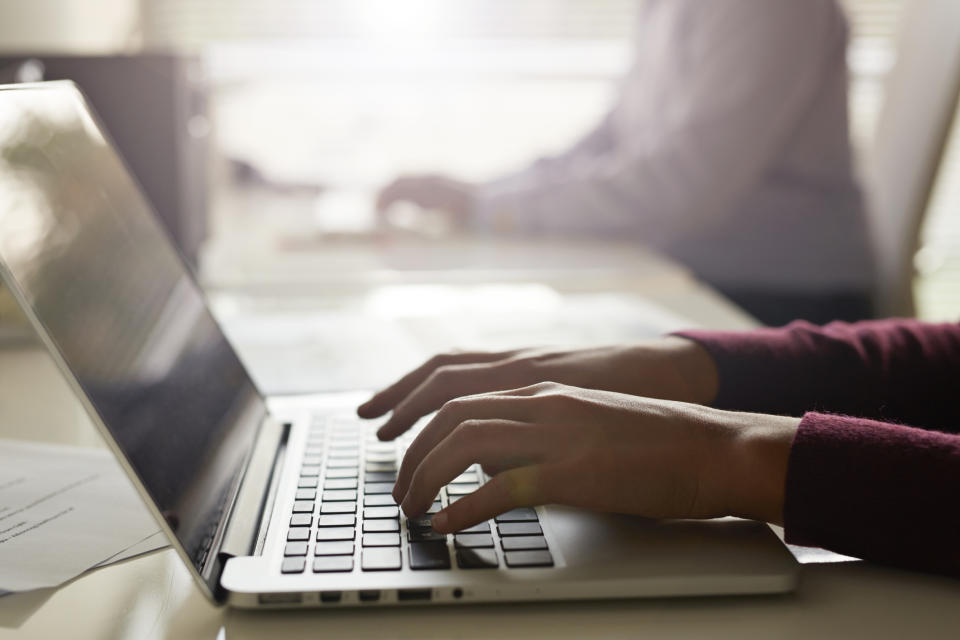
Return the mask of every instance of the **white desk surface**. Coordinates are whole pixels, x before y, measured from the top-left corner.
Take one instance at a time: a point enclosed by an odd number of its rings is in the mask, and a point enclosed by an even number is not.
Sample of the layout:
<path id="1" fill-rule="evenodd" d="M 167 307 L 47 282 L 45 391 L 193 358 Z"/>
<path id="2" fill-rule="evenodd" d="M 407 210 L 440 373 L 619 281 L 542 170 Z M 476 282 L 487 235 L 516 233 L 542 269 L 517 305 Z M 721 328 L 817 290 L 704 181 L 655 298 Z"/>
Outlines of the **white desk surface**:
<path id="1" fill-rule="evenodd" d="M 804 565 L 799 591 L 782 596 L 528 604 L 466 607 L 284 612 L 243 612 L 213 607 L 202 596 L 174 552 L 170 548 L 85 575 L 61 589 L 0 598 L 0 638 L 147 639 L 406 637 L 416 638 L 619 637 L 803 638 L 814 637 L 926 638 L 957 637 L 960 621 L 960 581 L 857 563 Z M 29 348 L 0 349 L 0 437 L 96 445 L 101 442 L 43 352 Z M 667 287 L 653 287 L 650 295 L 703 324 L 716 324 L 732 328 L 749 326 L 749 321 L 705 289 L 686 279 L 677 278 Z"/>

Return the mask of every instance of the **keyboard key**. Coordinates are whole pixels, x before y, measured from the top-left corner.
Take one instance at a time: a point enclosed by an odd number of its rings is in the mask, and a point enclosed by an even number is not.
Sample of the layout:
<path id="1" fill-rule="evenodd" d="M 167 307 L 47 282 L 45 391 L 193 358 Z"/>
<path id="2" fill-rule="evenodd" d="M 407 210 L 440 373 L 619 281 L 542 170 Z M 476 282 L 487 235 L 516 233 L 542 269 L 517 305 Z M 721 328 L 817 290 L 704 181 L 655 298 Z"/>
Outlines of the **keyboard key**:
<path id="1" fill-rule="evenodd" d="M 370 533 L 362 535 L 362 545 L 365 547 L 399 547 L 401 543 L 399 533 Z"/>
<path id="2" fill-rule="evenodd" d="M 480 487 L 476 484 L 459 484 L 457 485 L 450 485 L 446 488 L 448 496 L 461 496 L 470 494 Z"/>
<path id="3" fill-rule="evenodd" d="M 311 527 L 313 520 L 312 515 L 308 514 L 294 514 L 291 518 L 290 523 L 290 527 Z"/>
<path id="4" fill-rule="evenodd" d="M 396 454 L 396 446 L 392 443 L 385 443 L 378 440 L 374 440 L 372 441 L 368 439 L 367 451 L 368 453 L 383 454 Z"/>
<path id="5" fill-rule="evenodd" d="M 476 484 L 478 480 L 477 474 L 473 472 L 467 472 L 462 474 L 450 482 L 449 484 Z"/>
<path id="6" fill-rule="evenodd" d="M 316 489 L 297 489 L 295 496 L 296 501 L 311 501 L 315 500 L 316 496 Z"/>
<path id="7" fill-rule="evenodd" d="M 346 468 L 328 469 L 325 477 L 329 479 L 334 478 L 338 479 L 347 478 L 357 478 L 359 473 L 356 467 Z"/>
<path id="8" fill-rule="evenodd" d="M 364 508 L 363 513 L 364 519 L 395 519 L 399 518 L 399 508 L 395 506 L 379 506 L 377 507 L 370 507 Z"/>
<path id="9" fill-rule="evenodd" d="M 313 513 L 315 507 L 315 503 L 311 501 L 295 501 L 293 508 L 293 513 Z"/>
<path id="10" fill-rule="evenodd" d="M 327 464 L 328 470 L 337 469 L 358 468 L 358 457 L 342 458 L 343 459 L 331 457 Z"/>
<path id="11" fill-rule="evenodd" d="M 434 501 L 425 513 L 428 515 L 432 515 L 437 513 L 442 510 L 442 506 L 440 501 Z"/>
<path id="12" fill-rule="evenodd" d="M 500 564 L 495 550 L 491 549 L 471 549 L 463 548 L 457 550 L 457 563 L 460 568 L 467 569 L 497 568 Z"/>
<path id="13" fill-rule="evenodd" d="M 365 494 L 371 495 L 380 494 L 391 494 L 393 490 L 394 484 L 393 482 L 381 482 L 377 483 L 366 483 L 364 488 Z"/>
<path id="14" fill-rule="evenodd" d="M 519 551 L 548 549 L 546 539 L 542 536 L 518 536 L 516 537 L 506 537 L 501 539 L 501 545 L 504 551 Z"/>
<path id="15" fill-rule="evenodd" d="M 320 513 L 323 514 L 333 514 L 356 513 L 356 502 L 322 502 Z"/>
<path id="16" fill-rule="evenodd" d="M 401 570 L 401 552 L 399 548 L 364 548 L 362 552 L 361 561 L 362 570 L 367 571 L 376 571 Z"/>
<path id="17" fill-rule="evenodd" d="M 315 546 L 314 553 L 317 556 L 354 555 L 354 541 L 338 541 L 336 542 L 318 542 Z"/>
<path id="18" fill-rule="evenodd" d="M 457 548 L 494 548 L 493 537 L 489 534 L 480 534 L 456 534 L 454 537 L 454 543 Z"/>
<path id="19" fill-rule="evenodd" d="M 284 554 L 286 556 L 303 556 L 307 555 L 308 546 L 308 542 L 288 542 L 285 547 Z"/>
<path id="20" fill-rule="evenodd" d="M 301 573 L 305 570 L 306 562 L 305 557 L 288 557 L 283 560 L 281 567 L 281 572 L 284 574 L 290 574 Z"/>
<path id="21" fill-rule="evenodd" d="M 315 466 L 319 467 L 323 462 L 321 457 L 317 456 L 305 456 L 302 461 L 302 464 L 306 466 Z"/>
<path id="22" fill-rule="evenodd" d="M 442 542 L 424 542 L 410 544 L 408 548 L 409 552 L 409 564 L 411 569 L 416 570 L 436 570 L 451 569 L 451 564 L 448 549 L 446 544 Z"/>
<path id="23" fill-rule="evenodd" d="M 366 472 L 364 475 L 365 482 L 370 483 L 388 482 L 392 484 L 396 482 L 397 476 L 396 472 Z"/>
<path id="24" fill-rule="evenodd" d="M 390 506 L 396 506 L 397 504 L 391 494 L 377 494 L 373 495 L 364 495 L 364 506 L 367 507 Z"/>
<path id="25" fill-rule="evenodd" d="M 376 472 L 397 472 L 397 466 L 395 462 L 367 462 L 365 466 L 365 471 L 369 473 Z"/>
<path id="26" fill-rule="evenodd" d="M 352 527 L 326 527 L 318 529 L 316 537 L 317 541 L 337 541 L 354 540 L 355 536 L 355 529 Z"/>
<path id="27" fill-rule="evenodd" d="M 462 530 L 455 533 L 460 534 L 488 533 L 490 532 L 490 526 L 488 522 L 484 522 Z"/>
<path id="28" fill-rule="evenodd" d="M 413 530 L 432 530 L 431 516 L 425 515 L 420 517 L 410 518 L 407 519 L 407 528 Z"/>
<path id="29" fill-rule="evenodd" d="M 380 463 L 396 465 L 396 456 L 395 452 L 376 453 L 372 452 L 368 450 L 365 460 L 369 463 Z"/>
<path id="30" fill-rule="evenodd" d="M 399 532 L 399 521 L 394 519 L 386 519 L 384 520 L 369 520 L 363 522 L 363 533 L 382 533 Z"/>
<path id="31" fill-rule="evenodd" d="M 550 552 L 545 550 L 536 550 L 534 551 L 509 551 L 504 553 L 506 565 L 512 568 L 535 567 L 552 567 L 554 564 L 552 556 Z"/>
<path id="32" fill-rule="evenodd" d="M 322 439 L 320 442 L 309 444 L 306 447 L 304 453 L 305 457 L 320 457 L 322 458 L 324 450 L 322 444 Z"/>
<path id="33" fill-rule="evenodd" d="M 315 477 L 319 475 L 320 469 L 319 465 L 309 465 L 301 467 L 300 477 Z"/>
<path id="34" fill-rule="evenodd" d="M 497 530 L 501 536 L 519 536 L 542 535 L 542 530 L 538 522 L 519 522 L 517 523 L 507 523 L 497 524 Z"/>
<path id="35" fill-rule="evenodd" d="M 531 508 L 517 508 L 499 515 L 494 518 L 497 523 L 506 522 L 538 522 L 538 517 L 536 511 Z"/>
<path id="36" fill-rule="evenodd" d="M 431 529 L 408 529 L 408 541 L 413 542 L 442 541 L 446 541 L 446 535 L 436 532 Z"/>
<path id="37" fill-rule="evenodd" d="M 303 488 L 313 488 L 317 487 L 318 483 L 318 477 L 300 477 L 298 483 L 298 487 Z"/>
<path id="38" fill-rule="evenodd" d="M 339 479 L 329 478 L 324 481 L 324 490 L 356 490 L 358 485 L 357 478 L 343 478 Z"/>
<path id="39" fill-rule="evenodd" d="M 356 463 L 359 459 L 359 448 L 355 446 L 348 446 L 342 447 L 331 448 L 331 449 L 327 456 L 329 460 L 340 459 L 352 459 Z"/>
<path id="40" fill-rule="evenodd" d="M 329 502 L 352 501 L 357 501 L 357 490 L 325 490 L 322 495 L 322 499 L 324 503 Z"/>
<path id="41" fill-rule="evenodd" d="M 354 527 L 356 524 L 356 516 L 353 514 L 327 514 L 318 516 L 318 527 Z"/>
<path id="42" fill-rule="evenodd" d="M 311 529 L 307 528 L 293 528 L 288 531 L 287 540 L 290 541 L 308 541 L 310 538 Z"/>
<path id="43" fill-rule="evenodd" d="M 313 569 L 314 573 L 340 572 L 349 572 L 353 570 L 354 560 L 352 556 L 322 556 L 314 558 Z"/>

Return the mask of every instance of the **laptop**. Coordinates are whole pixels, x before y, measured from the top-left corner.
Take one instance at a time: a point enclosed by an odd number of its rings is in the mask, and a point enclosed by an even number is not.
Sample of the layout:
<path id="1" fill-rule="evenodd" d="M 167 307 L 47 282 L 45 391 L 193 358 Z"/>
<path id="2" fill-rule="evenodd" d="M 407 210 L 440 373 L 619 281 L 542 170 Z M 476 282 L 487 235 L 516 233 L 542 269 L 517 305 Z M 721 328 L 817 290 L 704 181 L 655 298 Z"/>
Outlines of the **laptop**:
<path id="1" fill-rule="evenodd" d="M 206 597 L 217 603 L 247 608 L 412 606 L 487 602 L 774 593 L 793 589 L 799 565 L 767 525 L 743 520 L 658 521 L 551 506 L 514 510 L 462 533 L 446 537 L 431 531 L 428 518 L 406 519 L 390 496 L 398 465 L 412 434 L 395 442 L 379 442 L 374 435 L 377 424 L 359 421 L 353 410 L 367 393 L 322 394 L 266 398 L 259 392 L 209 310 L 202 293 L 76 87 L 68 82 L 0 87 L 0 271 L 5 282 Z M 441 491 L 431 512 L 474 490 L 488 478 L 472 467 Z"/>

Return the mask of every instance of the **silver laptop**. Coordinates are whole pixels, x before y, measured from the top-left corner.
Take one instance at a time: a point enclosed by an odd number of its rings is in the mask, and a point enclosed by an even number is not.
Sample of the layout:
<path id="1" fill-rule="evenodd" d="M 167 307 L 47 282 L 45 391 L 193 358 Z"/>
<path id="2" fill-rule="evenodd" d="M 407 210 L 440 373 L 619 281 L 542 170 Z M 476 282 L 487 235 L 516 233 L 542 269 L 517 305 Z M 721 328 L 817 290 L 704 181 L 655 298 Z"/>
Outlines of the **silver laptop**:
<path id="1" fill-rule="evenodd" d="M 353 409 L 366 394 L 263 398 L 212 316 L 199 289 L 75 86 L 61 83 L 0 87 L 0 268 L 3 278 L 204 593 L 213 601 L 241 607 L 331 607 L 784 592 L 794 588 L 797 562 L 766 525 L 733 519 L 704 522 L 654 521 L 550 506 L 512 511 L 452 537 L 434 534 L 427 519 L 406 519 L 389 496 L 407 439 L 383 444 L 373 436 L 375 426 L 358 420 Z M 431 512 L 477 488 L 486 478 L 474 467 L 442 490 Z"/>

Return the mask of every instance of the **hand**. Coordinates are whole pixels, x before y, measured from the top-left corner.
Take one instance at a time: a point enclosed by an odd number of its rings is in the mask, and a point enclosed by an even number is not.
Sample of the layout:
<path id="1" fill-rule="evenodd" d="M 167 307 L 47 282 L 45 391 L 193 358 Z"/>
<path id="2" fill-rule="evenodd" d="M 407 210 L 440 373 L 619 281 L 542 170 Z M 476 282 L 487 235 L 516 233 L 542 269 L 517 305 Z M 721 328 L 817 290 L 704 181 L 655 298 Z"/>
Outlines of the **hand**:
<path id="1" fill-rule="evenodd" d="M 415 175 L 399 177 L 380 191 L 377 198 L 377 211 L 381 214 L 385 212 L 395 203 L 405 201 L 426 209 L 439 210 L 449 213 L 456 225 L 463 225 L 473 212 L 475 204 L 475 185 L 441 175 Z"/>
<path id="2" fill-rule="evenodd" d="M 369 400 L 357 410 L 363 418 L 376 418 L 392 410 L 393 414 L 377 433 L 381 439 L 392 439 L 406 431 L 417 421 L 456 397 L 517 388 L 545 381 L 552 381 L 584 388 L 607 390 L 633 395 L 703 404 L 711 403 L 717 391 L 717 370 L 708 352 L 695 342 L 683 338 L 670 337 L 628 346 L 574 350 L 543 350 L 531 349 L 493 353 L 462 353 L 436 356 Z"/>
<path id="3" fill-rule="evenodd" d="M 622 394 L 544 383 L 512 391 L 465 397 L 447 403 L 407 449 L 393 494 L 408 516 L 422 515 L 443 487 L 475 462 L 493 477 L 472 494 L 464 497 L 432 517 L 433 528 L 442 534 L 461 530 L 514 508 L 550 503 L 657 518 L 706 518 L 732 515 L 781 523 L 787 458 L 800 419 L 726 412 L 696 405 L 635 397 Z"/>

